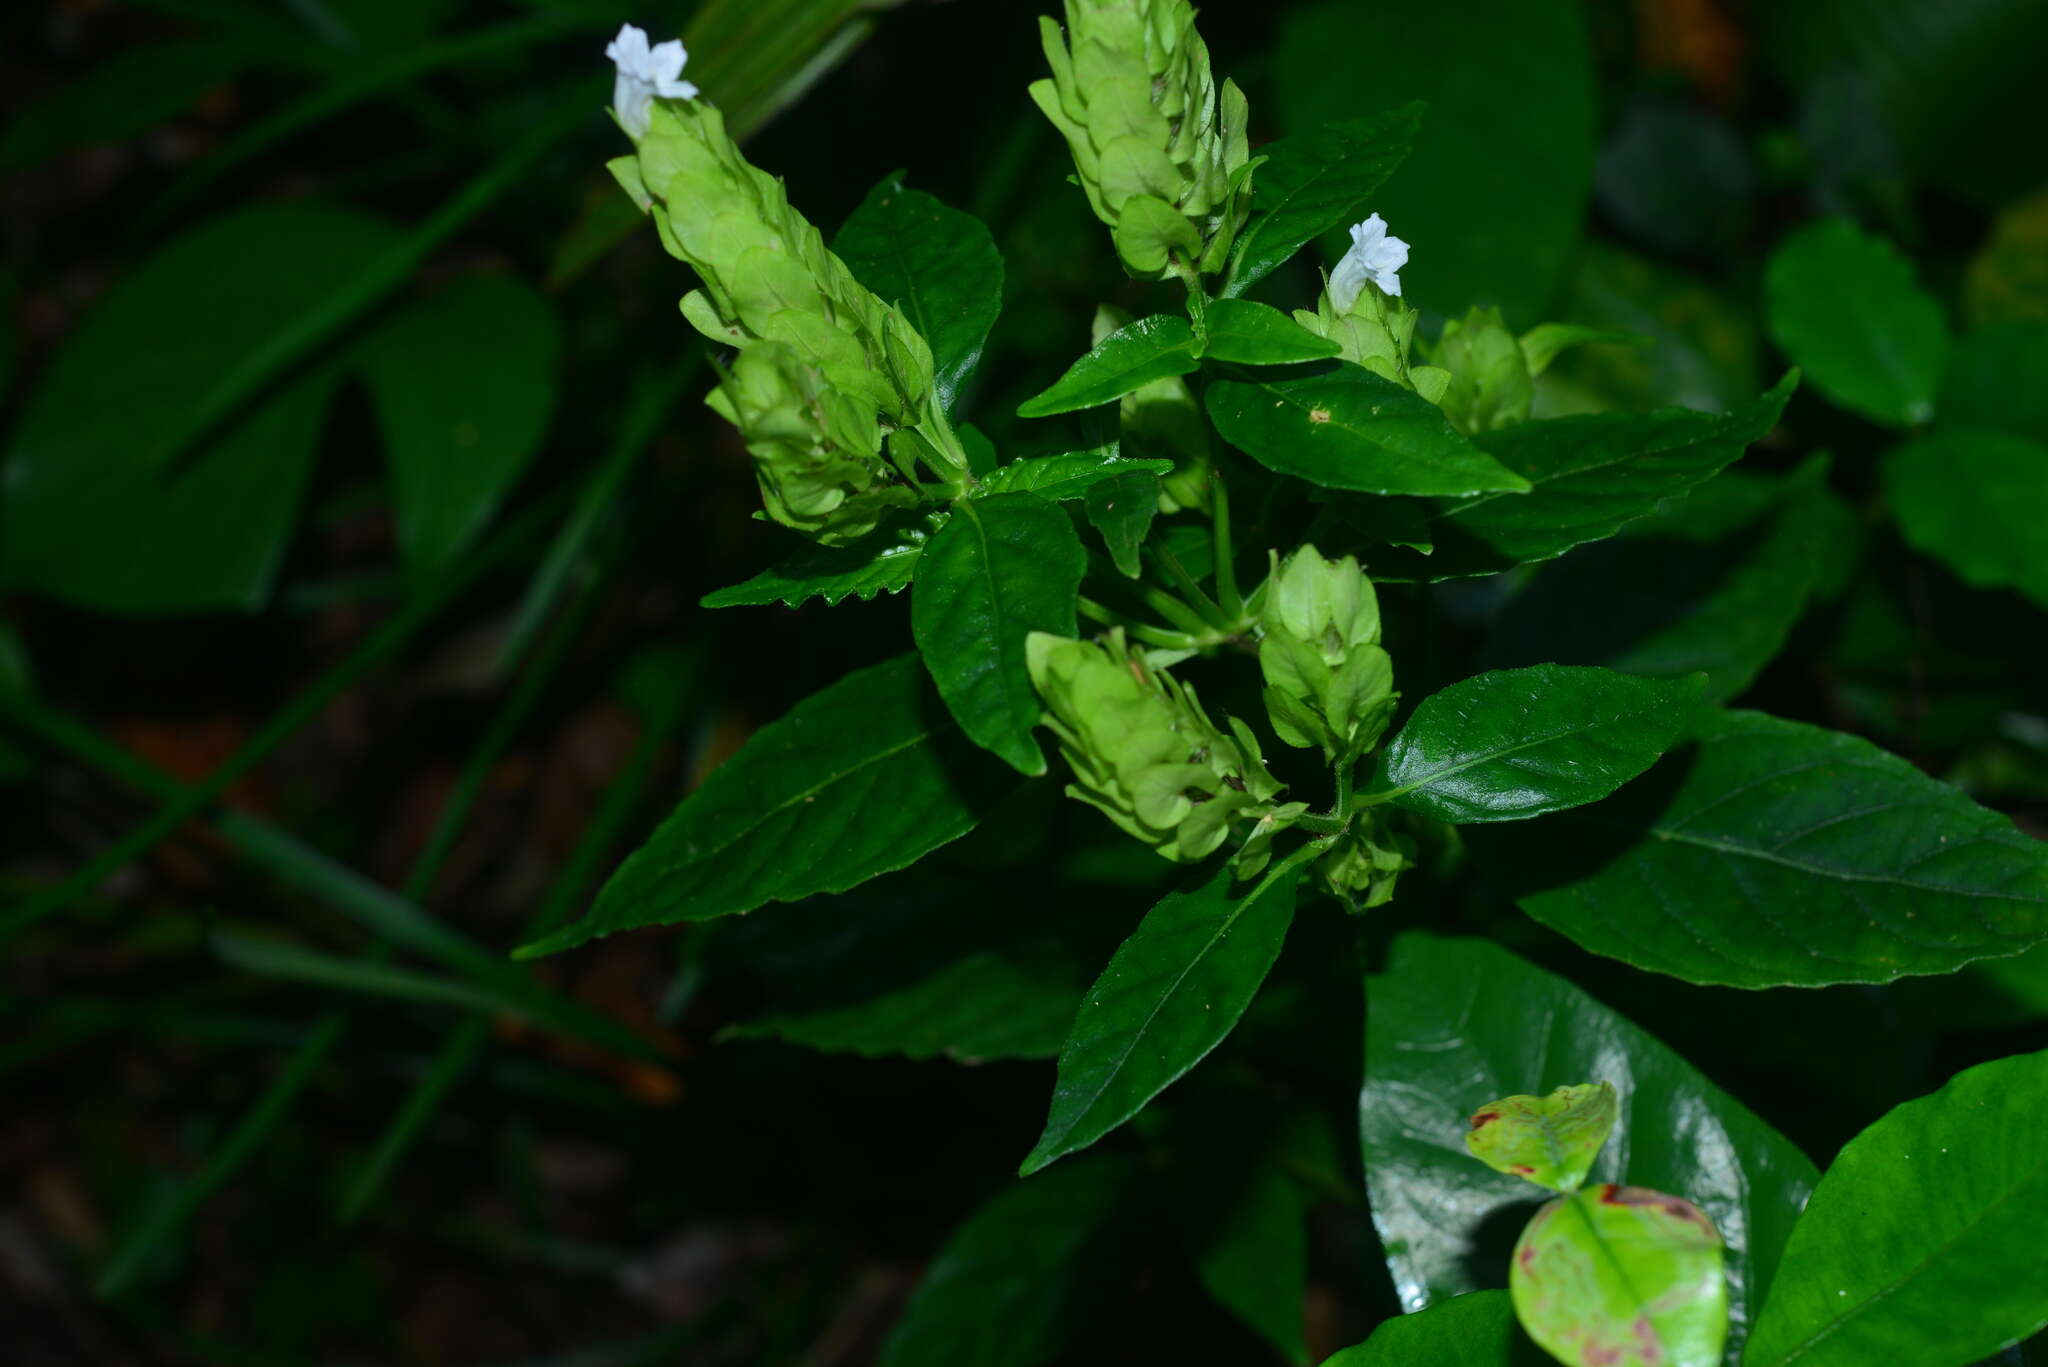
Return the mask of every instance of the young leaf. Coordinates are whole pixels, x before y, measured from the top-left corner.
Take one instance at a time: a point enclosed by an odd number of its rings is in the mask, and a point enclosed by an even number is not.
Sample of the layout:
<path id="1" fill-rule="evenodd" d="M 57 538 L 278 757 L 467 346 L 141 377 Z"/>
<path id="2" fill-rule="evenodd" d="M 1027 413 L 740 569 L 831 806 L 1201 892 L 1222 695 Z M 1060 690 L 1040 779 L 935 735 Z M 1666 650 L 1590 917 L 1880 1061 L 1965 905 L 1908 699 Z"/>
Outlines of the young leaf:
<path id="1" fill-rule="evenodd" d="M 896 593 L 911 582 L 924 547 L 949 514 L 941 510 L 906 511 L 882 522 L 873 532 L 848 545 L 835 547 L 811 546 L 746 582 L 707 594 L 701 605 L 708 608 L 762 605 L 779 602 L 793 608 L 817 596 L 833 607 L 849 596 L 868 601 L 880 593 Z"/>
<path id="2" fill-rule="evenodd" d="M 1555 1361 L 1533 1345 L 1519 1328 L 1508 1291 L 1485 1289 L 1451 1297 L 1427 1308 L 1383 1321 L 1366 1342 L 1345 1349 L 1325 1361 L 1322 1367 L 1553 1367 Z"/>
<path id="3" fill-rule="evenodd" d="M 1706 681 L 1699 674 L 1671 681 L 1645 679 L 1592 667 L 1544 665 L 1480 674 L 1427 697 L 1379 756 L 1369 792 L 1379 799 L 1450 822 L 1464 823 L 1520 820 L 1599 800 L 1644 771 L 1683 733 L 1696 710 Z"/>
<path id="4" fill-rule="evenodd" d="M 1207 333 L 1201 353 L 1205 358 L 1242 364 L 1275 365 L 1312 361 L 1337 355 L 1341 348 L 1337 343 L 1307 331 L 1280 310 L 1248 300 L 1220 299 L 1208 304 L 1205 319 Z"/>
<path id="5" fill-rule="evenodd" d="M 1496 1170 L 1563 1193 L 1579 1189 L 1614 1125 L 1617 1112 L 1615 1089 L 1609 1081 L 1562 1085 L 1546 1096 L 1516 1095 L 1484 1105 L 1473 1115 L 1464 1142 L 1473 1156 Z"/>
<path id="6" fill-rule="evenodd" d="M 1896 1107 L 1845 1146 L 1815 1190 L 1786 1247 L 1786 1257 L 1744 1358 L 1745 1367 L 1856 1367 L 1879 1362 L 1971 1363 L 2048 1326 L 2048 1283 L 2039 1274 L 2042 1229 L 2048 1214 L 2048 1053 L 2033 1053 L 1982 1064 L 1959 1074 L 1937 1093 Z"/>
<path id="7" fill-rule="evenodd" d="M 621 930 L 724 916 L 819 893 L 843 891 L 879 874 L 901 868 L 972 829 L 1010 783 L 961 734 L 931 689 L 921 660 L 907 654 L 846 676 L 757 733 L 696 790 L 614 874 L 584 919 L 515 951 L 521 959 L 554 953 Z"/>
<path id="8" fill-rule="evenodd" d="M 1129 1119 L 1212 1050 L 1236 1024 L 1276 959 L 1293 915 L 1299 869 L 1282 864 L 1243 895 L 1233 895 L 1228 864 L 1196 890 L 1173 892 L 1155 906 L 1120 948 L 1085 997 L 1059 1059 L 1058 1078 L 1045 1131 L 1019 1170 L 1026 1175 L 1089 1145 Z"/>
<path id="9" fill-rule="evenodd" d="M 958 1228 L 935 1257 L 879 1354 L 877 1367 L 1040 1367 L 1055 1357 L 1103 1283 L 1135 1174 L 1120 1156 L 1105 1155 L 1003 1190 Z"/>
<path id="10" fill-rule="evenodd" d="M 1597 953 L 1694 982 L 1749 987 L 1887 982 L 1905 975 L 1949 972 L 1975 959 L 2016 953 L 2048 938 L 2048 848 L 1958 792 L 1862 739 L 1753 712 L 1703 713 L 1692 744 L 1672 754 L 1652 777 L 1592 806 L 1523 827 L 1470 832 L 1474 852 L 1531 915 Z"/>
<path id="11" fill-rule="evenodd" d="M 509 276 L 480 275 L 463 278 L 395 314 L 367 338 L 359 355 L 369 395 L 386 445 L 400 554 L 408 574 L 430 573 L 464 550 L 483 528 L 539 448 L 553 410 L 559 339 L 555 318 L 547 302 L 530 287 Z"/>
<path id="12" fill-rule="evenodd" d="M 1136 470 L 1090 486 L 1085 495 L 1085 513 L 1091 525 L 1099 532 L 1118 570 L 1129 578 L 1138 578 L 1142 570 L 1140 550 L 1157 513 L 1161 486 L 1158 474 Z"/>
<path id="13" fill-rule="evenodd" d="M 1505 1237 L 1523 1224 L 1531 1190 L 1525 1182 L 1474 1163 L 1463 1145 L 1473 1098 L 1525 1086 L 1536 1091 L 1601 1076 L 1620 1082 L 1619 1120 L 1589 1174 L 1596 1183 L 1629 1181 L 1686 1195 L 1727 1235 L 1726 1267 L 1733 1335 L 1739 1342 L 1777 1268 L 1780 1250 L 1817 1175 L 1800 1151 L 1660 1042 L 1568 982 L 1483 939 L 1449 940 L 1414 932 L 1399 935 L 1366 984 L 1365 1080 L 1358 1109 L 1372 1212 L 1402 1306 L 1414 1310 L 1498 1281 L 1509 1254 Z"/>
<path id="14" fill-rule="evenodd" d="M 925 548 L 911 606 L 913 636 L 943 699 L 969 737 L 1026 775 L 1044 774 L 1047 764 L 1031 732 L 1042 711 L 1025 666 L 1025 636 L 1036 630 L 1069 637 L 1076 631 L 1076 598 L 1086 556 L 1069 519 L 1057 506 L 1026 492 L 961 502 Z"/>
<path id="15" fill-rule="evenodd" d="M 1723 416 L 1675 408 L 1647 414 L 1611 413 L 1533 422 L 1482 435 L 1480 447 L 1532 487 L 1525 497 L 1484 496 L 1438 502 L 1428 511 L 1435 551 L 1428 557 L 1398 552 L 1380 558 L 1374 565 L 1375 579 L 1410 579 L 1427 582 L 1496 573 L 1522 563 L 1551 559 L 1577 545 L 1613 535 L 1622 525 L 1653 511 L 1662 500 L 1685 493 L 1722 471 L 1774 425 L 1797 379 L 1789 374 L 1774 390 Z"/>
<path id="16" fill-rule="evenodd" d="M 1172 461 L 1121 458 L 1114 445 L 1107 447 L 1013 461 L 998 467 L 979 480 L 972 494 L 976 497 L 1015 492 L 1031 492 L 1046 500 L 1061 501 L 1084 497 L 1095 485 L 1135 473 L 1163 474 L 1172 470 Z"/>
<path id="17" fill-rule="evenodd" d="M 1159 379 L 1191 373 L 1199 367 L 1197 342 L 1190 322 L 1178 315 L 1154 315 L 1131 323 L 1109 334 L 1065 373 L 1053 386 L 1019 406 L 1018 415 L 1029 418 L 1044 417 L 1106 404 Z"/>
<path id="18" fill-rule="evenodd" d="M 1979 588 L 2016 588 L 2048 607 L 2048 544 L 2041 529 L 2048 524 L 2048 445 L 2017 437 L 1985 432 L 1942 432 L 1905 444 L 1887 458 L 1884 471 L 1888 502 L 1909 544 L 1942 562 L 1968 583 Z"/>
<path id="19" fill-rule="evenodd" d="M 1322 233 L 1363 217 L 1369 199 L 1407 155 L 1425 110 L 1419 101 L 1369 116 L 1337 122 L 1278 141 L 1265 148 L 1266 160 L 1252 179 L 1255 216 L 1239 238 L 1223 294 L 1238 296 Z"/>
<path id="20" fill-rule="evenodd" d="M 1517 1244 L 1510 1266 L 1510 1290 L 1519 1320 L 1533 1339 L 1570 1367 L 1719 1367 L 1729 1322 L 1722 1242 L 1717 1230 L 1698 1209 L 1682 1199 L 1642 1187 L 1608 1184 L 1550 1201 L 1532 1217 Z"/>
<path id="21" fill-rule="evenodd" d="M 1844 220 L 1832 219 L 1808 226 L 1780 243 L 1767 266 L 1765 285 L 1770 332 L 1783 351 L 1830 399 L 1879 423 L 1897 427 L 1920 425 L 1931 419 L 1947 358 L 1949 335 L 1940 305 L 1914 283 L 1911 263 L 1887 243 Z"/>
<path id="22" fill-rule="evenodd" d="M 864 286 L 898 308 L 928 343 L 933 353 L 935 386 L 941 403 L 951 410 L 961 387 L 977 363 L 1002 303 L 1003 263 L 987 227 L 975 217 L 947 205 L 930 194 L 904 187 L 900 171 L 880 182 L 842 226 L 831 247 Z"/>
<path id="23" fill-rule="evenodd" d="M 1326 488 L 1380 494 L 1467 495 L 1491 491 L 1520 492 L 1530 484 L 1458 433 L 1436 406 L 1407 389 L 1357 366 L 1339 365 L 1307 377 L 1278 380 L 1221 380 L 1208 389 L 1207 408 L 1221 436 L 1268 468 Z"/>

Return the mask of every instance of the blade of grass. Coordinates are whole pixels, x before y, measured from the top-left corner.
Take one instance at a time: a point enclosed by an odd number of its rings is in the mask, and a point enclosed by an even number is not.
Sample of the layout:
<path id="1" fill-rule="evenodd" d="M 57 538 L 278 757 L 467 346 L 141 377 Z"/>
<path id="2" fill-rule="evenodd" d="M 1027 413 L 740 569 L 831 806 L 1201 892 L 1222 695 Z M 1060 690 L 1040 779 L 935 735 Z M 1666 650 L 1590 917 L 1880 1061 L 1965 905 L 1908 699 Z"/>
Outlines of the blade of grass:
<path id="1" fill-rule="evenodd" d="M 211 943 L 217 956 L 228 965 L 254 975 L 291 981 L 329 990 L 425 1004 L 442 1005 L 485 1014 L 504 1013 L 543 1024 L 531 1014 L 525 1002 L 465 980 L 393 964 L 371 956 L 337 955 L 285 941 L 224 932 L 213 935 Z"/>

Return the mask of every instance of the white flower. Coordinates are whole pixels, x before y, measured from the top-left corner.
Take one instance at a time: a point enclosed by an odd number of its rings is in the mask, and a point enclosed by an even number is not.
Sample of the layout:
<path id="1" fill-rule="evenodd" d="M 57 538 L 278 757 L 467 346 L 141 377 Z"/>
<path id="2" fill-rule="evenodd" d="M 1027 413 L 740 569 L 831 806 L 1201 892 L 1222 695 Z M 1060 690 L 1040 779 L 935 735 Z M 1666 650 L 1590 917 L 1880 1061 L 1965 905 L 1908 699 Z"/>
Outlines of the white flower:
<path id="1" fill-rule="evenodd" d="M 637 140 L 649 129 L 651 100 L 655 97 L 691 99 L 699 95 L 698 87 L 680 78 L 687 56 L 681 40 L 673 40 L 650 47 L 645 30 L 625 23 L 604 52 L 617 65 L 612 106 L 626 131 Z"/>
<path id="2" fill-rule="evenodd" d="M 1375 213 L 1350 229 L 1353 244 L 1336 266 L 1329 279 L 1328 289 L 1332 305 L 1340 313 L 1347 311 L 1358 296 L 1368 278 L 1387 295 L 1399 297 L 1402 290 L 1397 272 L 1409 261 L 1409 243 L 1388 235 L 1386 222 Z"/>

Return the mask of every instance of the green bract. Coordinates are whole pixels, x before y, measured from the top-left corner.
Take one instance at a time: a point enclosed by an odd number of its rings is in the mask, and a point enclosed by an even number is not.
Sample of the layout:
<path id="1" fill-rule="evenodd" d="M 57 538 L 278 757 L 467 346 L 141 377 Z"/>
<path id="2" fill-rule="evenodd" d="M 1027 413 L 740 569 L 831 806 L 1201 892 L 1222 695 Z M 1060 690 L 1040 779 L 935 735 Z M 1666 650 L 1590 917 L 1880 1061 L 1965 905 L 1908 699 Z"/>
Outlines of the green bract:
<path id="1" fill-rule="evenodd" d="M 1212 723 L 1189 688 L 1127 644 L 1120 630 L 1100 641 L 1082 641 L 1034 631 L 1027 639 L 1027 664 L 1032 681 L 1048 710 L 1044 722 L 1055 733 L 1075 778 L 1066 793 L 1101 810 L 1120 827 L 1154 847 L 1164 857 L 1181 862 L 1198 861 L 1223 844 L 1233 819 L 1261 816 L 1282 786 L 1266 771 L 1251 731 L 1235 721 L 1228 736 Z"/>
<path id="2" fill-rule="evenodd" d="M 1393 691 L 1392 661 L 1381 645 L 1377 596 L 1354 556 L 1328 561 L 1311 545 L 1304 545 L 1275 567 L 1265 590 L 1259 660 L 1266 683 L 1265 699 L 1274 730 L 1283 742 L 1298 748 L 1320 747 L 1333 763 L 1348 764 L 1375 745 L 1389 723 L 1399 695 Z"/>
<path id="3" fill-rule="evenodd" d="M 1399 814 L 1369 809 L 1354 814 L 1347 830 L 1315 866 L 1330 892 L 1354 910 L 1365 910 L 1385 904 L 1393 899 L 1399 873 L 1416 865 L 1414 838 L 1393 828 Z"/>
<path id="4" fill-rule="evenodd" d="M 1420 314 L 1396 296 L 1389 296 L 1368 280 L 1347 307 L 1338 309 L 1327 286 L 1319 295 L 1315 310 L 1296 310 L 1293 317 L 1304 329 L 1339 345 L 1341 358 L 1412 390 L 1434 403 L 1442 402 L 1450 377 L 1437 367 L 1411 365 L 1410 355 Z"/>
<path id="5" fill-rule="evenodd" d="M 1228 78 L 1217 91 L 1188 0 L 1066 0 L 1066 32 L 1050 17 L 1040 20 L 1043 45 L 1053 74 L 1030 85 L 1031 97 L 1066 139 L 1093 209 L 1112 231 L 1126 269 L 1141 278 L 1218 272 L 1251 210 L 1246 98 Z"/>

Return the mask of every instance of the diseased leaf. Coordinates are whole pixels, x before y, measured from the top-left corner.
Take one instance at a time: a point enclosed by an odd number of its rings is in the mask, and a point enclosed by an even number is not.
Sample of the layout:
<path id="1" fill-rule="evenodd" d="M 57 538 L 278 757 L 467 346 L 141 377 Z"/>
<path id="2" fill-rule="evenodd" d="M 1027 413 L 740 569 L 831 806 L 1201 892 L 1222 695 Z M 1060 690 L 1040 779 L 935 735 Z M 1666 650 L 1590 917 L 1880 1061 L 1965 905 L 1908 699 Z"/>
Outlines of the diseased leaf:
<path id="1" fill-rule="evenodd" d="M 831 246 L 863 285 L 899 309 L 932 348 L 935 388 L 941 403 L 951 409 L 978 360 L 1002 304 L 1004 266 L 988 228 L 973 216 L 949 206 L 930 194 L 904 187 L 900 171 L 879 183 L 840 229 Z"/>
<path id="2" fill-rule="evenodd" d="M 1341 1351 L 1325 1361 L 1322 1367 L 1552 1367 L 1555 1361 L 1531 1343 L 1518 1327 L 1510 1297 L 1506 1290 L 1483 1290 L 1455 1296 L 1424 1309 L 1381 1322 L 1367 1341 Z"/>
<path id="3" fill-rule="evenodd" d="M 1341 349 L 1337 343 L 1309 332 L 1279 310 L 1246 299 L 1219 299 L 1207 305 L 1202 353 L 1205 358 L 1242 364 L 1277 365 L 1310 361 L 1336 356 Z"/>
<path id="4" fill-rule="evenodd" d="M 1377 494 L 1465 495 L 1487 491 L 1523 491 L 1529 484 L 1456 431 L 1438 408 L 1410 390 L 1354 365 L 1339 365 L 1305 377 L 1275 380 L 1221 380 L 1209 387 L 1206 406 L 1221 436 L 1269 469 L 1327 488 Z"/>
<path id="5" fill-rule="evenodd" d="M 1513 1239 L 1533 1209 L 1528 1183 L 1475 1163 L 1463 1145 L 1475 1101 L 1516 1088 L 1537 1092 L 1590 1079 L 1613 1082 L 1620 1098 L 1617 1124 L 1590 1170 L 1594 1183 L 1631 1182 L 1686 1196 L 1724 1235 L 1732 1340 L 1739 1344 L 1760 1305 L 1798 1211 L 1817 1176 L 1812 1165 L 1796 1148 L 1664 1045 L 1568 982 L 1483 939 L 1446 939 L 1412 931 L 1399 935 L 1366 982 L 1365 1078 L 1358 1114 L 1371 1207 L 1400 1303 L 1411 1311 L 1501 1281 Z"/>
<path id="6" fill-rule="evenodd" d="M 1293 916 L 1298 869 L 1282 865 L 1242 895 L 1233 895 L 1231 870 L 1226 864 L 1198 889 L 1171 893 L 1152 909 L 1088 991 L 1059 1058 L 1059 1076 L 1045 1130 L 1020 1169 L 1026 1175 L 1091 1144 L 1126 1121 L 1209 1053 L 1234 1027 L 1273 964 Z"/>
<path id="7" fill-rule="evenodd" d="M 1835 219 L 1812 224 L 1782 241 L 1768 264 L 1765 281 L 1770 332 L 1780 347 L 1831 400 L 1880 423 L 1898 427 L 1921 425 L 1931 419 L 1947 359 L 1949 332 L 1939 304 L 1915 284 L 1911 264 L 1896 249 L 1845 220 Z"/>
<path id="8" fill-rule="evenodd" d="M 913 636 L 943 699 L 969 737 L 1026 775 L 1044 774 L 1047 764 L 1032 732 L 1042 711 L 1025 665 L 1025 637 L 1036 630 L 1070 638 L 1076 632 L 1076 600 L 1086 555 L 1065 512 L 1030 493 L 1009 493 L 960 503 L 925 548 L 911 606 Z"/>
<path id="9" fill-rule="evenodd" d="M 1047 500 L 1060 501 L 1085 497 L 1095 485 L 1129 475 L 1145 473 L 1156 475 L 1171 472 L 1172 461 L 1160 459 L 1132 459 L 1119 457 L 1113 444 L 1105 450 L 1101 448 L 1019 460 L 1002 465 L 980 479 L 972 494 L 979 498 L 993 494 L 1028 492 Z"/>
<path id="10" fill-rule="evenodd" d="M 1905 444 L 1886 458 L 1884 473 L 1889 504 L 1909 544 L 1945 564 L 1967 583 L 1979 588 L 2017 588 L 2046 608 L 2048 604 L 2048 444 L 1996 433 L 1943 431 Z"/>
<path id="11" fill-rule="evenodd" d="M 1896 1107 L 1846 1145 L 1825 1174 L 1790 1236 L 1784 1263 L 1743 1360 L 1746 1367 L 1861 1367 L 1875 1363 L 1966 1363 L 1985 1357 L 2048 1326 L 2048 1281 L 2039 1276 L 2041 1232 L 2048 1213 L 2048 1051 L 2005 1058 L 1962 1071 L 1938 1092 Z"/>
<path id="12" fill-rule="evenodd" d="M 1027 418 L 1045 417 L 1109 403 L 1155 380 L 1191 373 L 1199 367 L 1197 342 L 1190 322 L 1176 315 L 1154 315 L 1123 326 L 1102 339 L 1089 353 L 1072 365 L 1056 384 L 1018 407 L 1018 415 Z"/>
<path id="13" fill-rule="evenodd" d="M 1130 472 L 1088 487 L 1085 496 L 1086 515 L 1091 525 L 1099 532 L 1118 570 L 1129 578 L 1138 578 L 1142 570 L 1140 550 L 1157 514 L 1161 485 L 1158 473 Z"/>
<path id="14" fill-rule="evenodd" d="M 1485 1104 L 1473 1114 L 1465 1140 L 1469 1152 L 1492 1169 L 1565 1193 L 1580 1187 L 1614 1125 L 1618 1106 L 1612 1082 L 1563 1085 L 1544 1096 L 1518 1095 Z"/>
<path id="15" fill-rule="evenodd" d="M 1446 821 L 1462 823 L 1518 820 L 1596 801 L 1642 773 L 1687 730 L 1705 686 L 1698 675 L 1672 681 L 1650 680 L 1592 667 L 1543 665 L 1479 674 L 1429 696 L 1378 756 L 1369 795 Z"/>
<path id="16" fill-rule="evenodd" d="M 931 688 L 921 659 L 907 654 L 846 676 L 757 733 L 697 789 L 611 877 L 584 919 L 515 951 L 523 959 L 553 953 L 620 930 L 723 916 L 818 893 L 843 891 L 879 874 L 900 869 L 972 829 L 1011 783 L 959 731 Z"/>
<path id="17" fill-rule="evenodd" d="M 2016 953 L 2048 938 L 2048 847 L 1953 789 L 1859 738 L 1751 712 L 1703 713 L 1692 744 L 1676 751 L 1648 778 L 1601 803 L 1520 827 L 1468 832 L 1475 856 L 1531 915 L 1597 953 L 1694 982 L 1749 987 L 1887 982 L 1905 975 L 1949 972 L 1975 959 Z"/>

